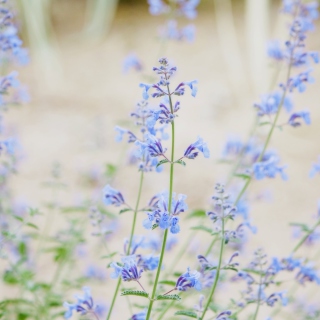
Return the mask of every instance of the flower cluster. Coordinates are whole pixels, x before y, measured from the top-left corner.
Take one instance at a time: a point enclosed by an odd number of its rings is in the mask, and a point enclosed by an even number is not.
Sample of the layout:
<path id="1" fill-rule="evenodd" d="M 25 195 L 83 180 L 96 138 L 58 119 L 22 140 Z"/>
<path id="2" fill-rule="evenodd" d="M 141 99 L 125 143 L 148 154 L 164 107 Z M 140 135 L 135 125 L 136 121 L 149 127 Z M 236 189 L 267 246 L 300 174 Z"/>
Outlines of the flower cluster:
<path id="1" fill-rule="evenodd" d="M 195 36 L 195 29 L 194 25 L 190 24 L 181 28 L 178 27 L 178 23 L 176 19 L 182 16 L 190 20 L 197 18 L 197 13 L 196 8 L 201 0 L 178 0 L 170 1 L 169 0 L 167 4 L 164 0 L 148 0 L 149 6 L 149 12 L 153 15 L 160 15 L 164 14 L 169 17 L 165 25 L 160 28 L 160 36 L 167 39 L 178 40 L 182 40 L 193 41 Z"/>
<path id="2" fill-rule="evenodd" d="M 181 212 L 185 212 L 188 208 L 187 204 L 185 203 L 186 195 L 180 194 L 179 193 L 178 198 L 176 201 L 174 193 L 172 198 L 169 213 L 169 196 L 168 192 L 164 192 L 157 195 L 154 199 L 152 210 L 147 212 L 148 218 L 143 221 L 143 226 L 147 229 L 151 229 L 154 227 L 154 223 L 162 229 L 168 229 L 169 227 L 171 233 L 175 234 L 180 231 L 179 220 L 178 216 Z"/>

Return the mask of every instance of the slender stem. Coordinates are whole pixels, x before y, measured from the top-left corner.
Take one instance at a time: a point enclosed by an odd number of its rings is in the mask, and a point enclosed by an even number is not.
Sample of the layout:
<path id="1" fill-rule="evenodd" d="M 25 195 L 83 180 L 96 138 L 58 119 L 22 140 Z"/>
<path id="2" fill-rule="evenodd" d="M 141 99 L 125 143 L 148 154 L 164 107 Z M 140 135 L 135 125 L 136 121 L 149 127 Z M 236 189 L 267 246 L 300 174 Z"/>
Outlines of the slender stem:
<path id="1" fill-rule="evenodd" d="M 210 304 L 215 291 L 218 283 L 222 261 L 223 254 L 225 241 L 224 234 L 225 230 L 225 222 L 223 218 L 222 217 L 221 236 L 221 240 L 219 257 L 218 266 L 217 266 L 215 278 L 214 283 L 209 295 L 208 299 L 201 316 L 199 319 L 199 320 L 203 320 Z"/>
<path id="2" fill-rule="evenodd" d="M 127 256 L 128 254 L 129 256 L 131 247 L 134 234 L 136 222 L 137 214 L 139 206 L 142 190 L 143 180 L 144 176 L 144 172 L 142 170 L 140 174 L 140 179 L 138 195 L 134 212 L 133 220 L 132 225 L 129 242 L 127 250 Z"/>
<path id="3" fill-rule="evenodd" d="M 260 306 L 261 297 L 262 287 L 262 278 L 263 276 L 261 272 L 260 276 L 258 294 L 257 304 L 254 316 L 253 315 L 253 320 L 256 320 L 257 318 Z"/>
<path id="4" fill-rule="evenodd" d="M 140 286 L 145 293 L 146 291 L 140 282 L 137 280 L 137 282 Z"/>
<path id="5" fill-rule="evenodd" d="M 320 224 L 320 220 L 318 220 L 316 224 L 311 228 L 299 242 L 292 251 L 292 254 L 296 252 L 302 245 L 307 239 L 316 229 Z"/>
<path id="6" fill-rule="evenodd" d="M 213 247 L 217 240 L 217 239 L 216 235 L 214 238 L 213 236 L 213 239 L 205 253 L 205 257 L 210 253 Z"/>
<path id="7" fill-rule="evenodd" d="M 117 294 L 119 290 L 121 282 L 121 277 L 119 277 L 115 291 L 113 297 L 110 307 L 106 320 L 109 320 L 111 316 L 112 312 L 117 296 Z"/>
<path id="8" fill-rule="evenodd" d="M 146 320 L 150 319 L 152 309 L 156 293 L 157 286 L 159 279 L 160 274 L 166 245 L 168 233 L 168 229 L 164 230 L 164 234 L 161 251 L 155 280 L 151 296 L 147 313 Z M 175 136 L 175 128 L 174 121 L 172 121 L 171 124 L 172 133 L 171 152 L 170 174 L 169 189 L 168 211 L 169 213 L 171 212 L 172 200 L 173 182 L 174 168 L 174 158 Z M 172 114 L 173 112 L 173 107 L 169 86 L 167 85 L 168 94 L 171 112 Z"/>
<path id="9" fill-rule="evenodd" d="M 140 178 L 139 189 L 137 199 L 134 212 L 132 225 L 131 230 L 128 247 L 127 250 L 127 255 L 129 255 L 131 247 L 135 229 L 137 214 L 139 206 L 142 190 L 143 183 L 144 173 L 142 170 L 140 174 Z M 118 281 L 113 297 L 112 301 L 106 320 L 109 320 L 111 316 L 116 299 L 118 295 L 118 293 L 120 286 L 121 281 L 121 277 L 119 277 Z"/>

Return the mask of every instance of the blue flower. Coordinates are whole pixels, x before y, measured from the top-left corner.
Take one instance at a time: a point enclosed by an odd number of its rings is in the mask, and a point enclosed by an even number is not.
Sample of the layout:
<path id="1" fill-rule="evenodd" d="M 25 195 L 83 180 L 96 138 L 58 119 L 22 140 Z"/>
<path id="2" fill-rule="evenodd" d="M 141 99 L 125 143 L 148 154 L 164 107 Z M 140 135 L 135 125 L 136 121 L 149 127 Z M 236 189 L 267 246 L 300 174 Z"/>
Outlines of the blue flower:
<path id="1" fill-rule="evenodd" d="M 314 282 L 319 285 L 320 285 L 320 278 L 317 271 L 310 265 L 306 265 L 304 266 L 300 266 L 300 269 L 297 275 L 296 276 L 297 281 L 302 284 L 305 284 L 305 282 Z"/>
<path id="2" fill-rule="evenodd" d="M 163 155 L 165 153 L 166 149 L 163 148 L 161 142 L 159 138 L 158 140 L 155 136 L 151 135 L 148 135 L 147 138 L 146 145 L 148 152 L 151 157 L 155 157 Z"/>
<path id="3" fill-rule="evenodd" d="M 145 271 L 149 270 L 151 271 L 157 269 L 159 262 L 159 256 L 148 255 L 144 256 L 142 255 L 138 255 L 138 266 L 141 266 Z"/>
<path id="4" fill-rule="evenodd" d="M 183 14 L 186 18 L 190 19 L 194 19 L 197 17 L 197 13 L 196 8 L 199 4 L 200 2 L 200 0 L 183 0 L 185 1 L 180 1 L 178 2 L 180 7 L 179 9 L 179 13 Z"/>
<path id="5" fill-rule="evenodd" d="M 149 8 L 149 10 L 150 14 L 155 15 L 159 15 L 168 12 L 170 8 L 161 0 L 148 0 Z"/>
<path id="6" fill-rule="evenodd" d="M 147 309 L 145 309 L 145 310 L 139 313 L 133 315 L 129 320 L 145 320 L 147 315 Z"/>
<path id="7" fill-rule="evenodd" d="M 284 54 L 282 51 L 281 47 L 280 42 L 276 40 L 277 41 L 270 41 L 268 44 L 267 50 L 268 56 L 278 61 L 282 61 L 284 58 Z"/>
<path id="8" fill-rule="evenodd" d="M 118 265 L 120 264 L 112 262 L 109 267 L 112 267 L 116 270 L 111 274 L 111 278 L 115 279 L 121 276 L 122 280 L 125 281 L 136 281 L 141 278 L 141 275 L 144 269 L 138 270 L 138 266 L 136 262 L 136 256 L 134 255 L 130 255 L 132 256 L 127 256 L 122 258 L 123 265 Z"/>
<path id="9" fill-rule="evenodd" d="M 148 100 L 149 96 L 148 92 L 153 85 L 151 84 L 152 85 L 141 83 L 140 83 L 139 87 L 143 88 L 143 98 L 146 100 Z"/>
<path id="10" fill-rule="evenodd" d="M 229 320 L 232 319 L 228 317 L 232 315 L 232 312 L 228 310 L 225 311 L 221 312 L 216 318 L 216 320 Z"/>
<path id="11" fill-rule="evenodd" d="M 95 314 L 96 312 L 96 306 L 95 306 L 90 292 L 90 288 L 88 287 L 83 287 L 84 295 L 82 296 L 74 295 L 77 300 L 77 302 L 73 304 L 69 304 L 68 302 L 64 302 L 63 306 L 68 309 L 65 314 L 64 317 L 67 319 L 71 318 L 73 311 L 79 312 L 82 316 L 88 313 L 92 313 Z"/>
<path id="12" fill-rule="evenodd" d="M 254 163 L 252 168 L 253 172 L 254 175 L 257 180 L 260 180 L 266 178 L 266 177 L 271 178 L 275 178 L 277 174 L 280 174 L 283 180 L 287 180 L 288 178 L 285 172 L 284 171 L 285 166 L 278 166 L 279 159 L 274 155 L 271 155 L 267 157 L 263 161 Z"/>
<path id="13" fill-rule="evenodd" d="M 280 299 L 282 306 L 286 306 L 288 302 L 287 296 L 286 298 L 285 295 L 285 291 L 281 291 L 283 292 L 277 292 L 270 295 L 266 300 L 267 305 L 273 307 L 275 302 L 276 302 Z"/>
<path id="14" fill-rule="evenodd" d="M 291 77 L 288 81 L 287 87 L 291 93 L 294 89 L 299 89 L 297 90 L 301 93 L 305 91 L 306 89 L 306 83 L 312 83 L 314 82 L 314 78 L 310 76 L 310 74 L 311 70 L 307 70 L 309 71 L 302 72 L 295 76 Z"/>
<path id="15" fill-rule="evenodd" d="M 125 59 L 123 63 L 123 72 L 126 73 L 131 69 L 133 69 L 136 71 L 141 71 L 143 67 L 141 62 L 135 54 L 129 54 Z"/>
<path id="16" fill-rule="evenodd" d="M 309 125 L 311 124 L 310 113 L 305 111 L 300 111 L 302 112 L 297 112 L 292 114 L 289 119 L 288 122 L 289 125 L 295 127 L 297 127 L 301 125 L 301 122 L 297 121 L 297 119 L 302 119 L 305 123 L 305 124 Z"/>
<path id="17" fill-rule="evenodd" d="M 118 190 L 114 189 L 108 185 L 106 185 L 103 190 L 103 200 L 106 205 L 109 205 L 120 206 L 124 204 L 126 204 L 122 195 Z"/>
<path id="18" fill-rule="evenodd" d="M 278 109 L 283 98 L 282 97 L 283 93 L 278 92 L 274 92 L 274 93 L 263 95 L 260 102 L 253 105 L 258 109 L 258 116 L 269 115 L 277 113 Z M 293 105 L 291 101 L 288 97 L 285 97 L 283 101 L 283 106 L 288 112 L 292 111 Z"/>
<path id="19" fill-rule="evenodd" d="M 168 199 L 169 195 L 168 192 L 164 192 L 152 198 L 153 205 L 152 212 L 147 212 L 148 217 L 143 222 L 143 226 L 147 229 L 151 229 L 154 223 L 159 225 L 160 229 L 166 229 L 170 228 L 170 232 L 174 234 L 178 233 L 180 231 L 179 220 L 178 215 L 189 208 L 185 202 L 186 196 L 187 195 L 179 194 L 177 200 L 175 200 L 175 194 L 173 194 L 171 205 L 171 212 L 169 212 Z"/>
<path id="20" fill-rule="evenodd" d="M 185 91 L 185 86 L 189 86 L 189 87 L 191 90 L 191 94 L 194 98 L 196 96 L 197 92 L 197 88 L 196 84 L 199 82 L 196 80 L 192 80 L 194 81 L 184 82 L 180 83 L 176 88 L 172 94 L 177 95 L 179 96 L 184 95 Z"/>
<path id="21" fill-rule="evenodd" d="M 315 177 L 317 173 L 320 173 L 320 155 L 318 161 L 318 162 L 313 164 L 313 165 L 310 171 L 309 176 L 311 178 Z"/>
<path id="22" fill-rule="evenodd" d="M 210 152 L 208 148 L 206 143 L 204 142 L 202 138 L 199 137 L 196 142 L 190 145 L 186 150 L 183 156 L 189 159 L 194 159 L 198 156 L 198 152 L 195 150 L 202 152 L 205 158 L 209 158 L 210 156 Z"/>
<path id="23" fill-rule="evenodd" d="M 175 286 L 177 290 L 181 291 L 185 291 L 189 288 L 194 288 L 199 291 L 200 289 L 201 291 L 202 287 L 200 280 L 199 282 L 200 273 L 196 271 L 194 271 L 191 273 L 189 268 L 187 268 L 187 272 L 186 272 L 179 277 L 177 281 Z"/>
<path id="24" fill-rule="evenodd" d="M 128 142 L 131 143 L 136 141 L 137 139 L 137 137 L 130 131 L 126 129 L 124 129 L 118 126 L 116 126 L 115 129 L 118 133 L 118 134 L 115 139 L 116 139 L 117 142 L 121 142 L 124 134 L 128 134 Z"/>

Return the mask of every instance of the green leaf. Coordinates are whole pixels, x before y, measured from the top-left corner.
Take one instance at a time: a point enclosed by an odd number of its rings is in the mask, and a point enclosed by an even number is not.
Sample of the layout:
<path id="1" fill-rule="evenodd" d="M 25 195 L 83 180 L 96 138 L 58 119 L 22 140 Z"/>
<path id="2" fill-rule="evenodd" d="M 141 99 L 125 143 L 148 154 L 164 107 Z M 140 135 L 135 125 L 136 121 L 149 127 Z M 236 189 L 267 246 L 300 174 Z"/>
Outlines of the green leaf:
<path id="1" fill-rule="evenodd" d="M 125 209 L 121 209 L 119 213 L 120 214 L 130 211 L 134 211 L 132 209 L 128 208 L 123 208 Z"/>
<path id="2" fill-rule="evenodd" d="M 167 280 L 163 280 L 158 282 L 160 284 L 161 284 L 173 286 L 175 286 L 176 282 L 175 281 Z"/>
<path id="3" fill-rule="evenodd" d="M 175 161 L 175 163 L 182 164 L 180 165 L 186 166 L 186 163 L 182 160 L 177 160 L 179 161 Z"/>
<path id="4" fill-rule="evenodd" d="M 152 230 L 156 229 L 159 225 L 158 224 L 154 224 L 153 223 Z"/>
<path id="5" fill-rule="evenodd" d="M 25 225 L 38 230 L 39 229 L 38 226 L 35 225 L 35 224 L 28 222 L 30 223 L 25 223 L 27 224 Z"/>
<path id="6" fill-rule="evenodd" d="M 111 258 L 117 254 L 117 252 L 113 252 L 113 253 L 107 255 L 101 256 L 101 259 L 107 259 Z"/>
<path id="7" fill-rule="evenodd" d="M 172 295 L 158 295 L 156 298 L 156 300 L 171 300 L 180 301 L 181 299 L 181 298 L 178 294 L 174 294 Z"/>
<path id="8" fill-rule="evenodd" d="M 13 218 L 21 222 L 22 222 L 25 220 L 21 217 L 16 215 L 12 215 Z"/>
<path id="9" fill-rule="evenodd" d="M 106 169 L 105 173 L 106 177 L 111 178 L 115 175 L 117 168 L 115 165 L 111 164 L 106 164 Z"/>
<path id="10" fill-rule="evenodd" d="M 190 218 L 198 217 L 202 218 L 206 217 L 206 211 L 201 209 L 197 209 L 197 210 L 192 211 L 188 216 L 187 218 L 189 219 Z"/>
<path id="11" fill-rule="evenodd" d="M 259 123 L 259 126 L 271 125 L 271 123 L 269 122 L 263 122 Z"/>
<path id="12" fill-rule="evenodd" d="M 163 164 L 166 163 L 170 162 L 166 159 L 162 159 L 164 160 L 159 161 L 157 165 L 155 166 L 158 167 Z"/>
<path id="13" fill-rule="evenodd" d="M 198 318 L 196 313 L 192 311 L 191 311 L 179 310 L 181 311 L 177 311 L 174 315 L 179 315 L 188 317 L 197 319 Z"/>
<path id="14" fill-rule="evenodd" d="M 224 270 L 232 270 L 236 272 L 239 272 L 237 271 L 239 270 L 234 267 L 229 267 L 231 266 L 222 268 Z"/>
<path id="15" fill-rule="evenodd" d="M 69 213 L 80 212 L 84 212 L 88 211 L 88 208 L 84 206 L 69 206 L 65 207 L 62 207 L 61 210 L 62 213 Z"/>
<path id="16" fill-rule="evenodd" d="M 213 230 L 211 228 L 203 226 L 194 226 L 196 227 L 191 227 L 192 230 L 199 230 L 204 231 L 210 234 L 212 234 Z"/>
<path id="17" fill-rule="evenodd" d="M 144 292 L 145 291 L 130 290 L 126 290 L 122 292 L 121 291 L 121 296 L 125 296 L 130 295 L 138 296 L 147 298 L 149 297 L 148 293 Z"/>
<path id="18" fill-rule="evenodd" d="M 252 177 L 250 175 L 244 174 L 239 174 L 235 173 L 234 175 L 233 173 L 233 176 L 244 179 L 247 180 L 245 179 L 249 179 Z"/>
<path id="19" fill-rule="evenodd" d="M 310 227 L 309 229 L 308 225 L 301 223 L 289 223 L 290 226 L 293 226 L 300 227 L 303 231 L 308 232 L 310 231 Z"/>

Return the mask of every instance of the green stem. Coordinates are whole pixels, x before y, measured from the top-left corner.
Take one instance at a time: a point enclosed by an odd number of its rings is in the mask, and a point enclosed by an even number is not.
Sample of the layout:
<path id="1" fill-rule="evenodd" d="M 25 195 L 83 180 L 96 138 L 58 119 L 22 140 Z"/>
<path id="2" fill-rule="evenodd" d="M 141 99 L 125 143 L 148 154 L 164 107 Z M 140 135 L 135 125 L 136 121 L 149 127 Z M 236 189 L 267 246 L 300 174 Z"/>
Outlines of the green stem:
<path id="1" fill-rule="evenodd" d="M 162 245 L 159 262 L 151 296 L 147 313 L 146 320 L 150 319 L 152 309 L 156 293 L 157 286 L 159 279 L 160 274 L 164 255 L 166 244 L 168 232 L 167 228 L 164 233 L 164 235 Z M 174 121 L 171 122 L 172 135 L 171 152 L 170 174 L 169 191 L 168 210 L 169 214 L 171 212 L 172 198 L 173 185 L 174 165 L 174 158 L 175 136 L 175 130 Z M 168 84 L 167 86 L 168 94 L 171 112 L 173 115 L 173 106 L 169 88 Z"/>
<path id="2" fill-rule="evenodd" d="M 129 255 L 132 244 L 135 228 L 137 215 L 140 201 L 141 197 L 143 183 L 144 173 L 142 170 L 140 174 L 140 178 L 139 189 L 137 199 L 134 212 L 132 226 L 127 251 L 127 255 Z M 121 277 L 119 277 L 118 281 L 113 297 L 112 301 L 106 320 L 109 320 L 111 316 L 118 293 L 120 286 L 121 281 Z"/>
<path id="3" fill-rule="evenodd" d="M 253 315 L 253 320 L 256 320 L 257 318 L 260 306 L 261 297 L 262 287 L 262 279 L 263 275 L 261 273 L 260 275 L 259 286 L 259 290 L 258 295 L 257 304 L 254 316 Z"/>
<path id="4" fill-rule="evenodd" d="M 113 297 L 111 304 L 106 320 L 109 320 L 111 316 L 112 312 L 117 296 L 117 294 L 119 290 L 121 282 L 121 277 L 119 277 L 115 291 Z"/>
<path id="5" fill-rule="evenodd" d="M 138 195 L 135 208 L 134 213 L 133 221 L 131 231 L 129 242 L 127 250 L 127 255 L 129 255 L 131 247 L 134 234 L 136 222 L 137 214 L 139 206 L 142 190 L 143 180 L 144 176 L 144 172 L 142 170 L 140 174 L 140 179 Z"/>
<path id="6" fill-rule="evenodd" d="M 296 252 L 302 245 L 307 239 L 316 229 L 320 224 L 320 220 L 318 220 L 316 224 L 311 228 L 299 242 L 292 251 L 292 254 Z"/>
<path id="7" fill-rule="evenodd" d="M 215 291 L 218 283 L 222 261 L 224 248 L 225 240 L 224 235 L 225 223 L 224 218 L 222 218 L 221 235 L 221 241 L 219 257 L 218 266 L 217 266 L 215 278 L 214 283 L 209 295 L 208 299 L 201 316 L 199 319 L 199 320 L 203 320 L 210 304 Z"/>

